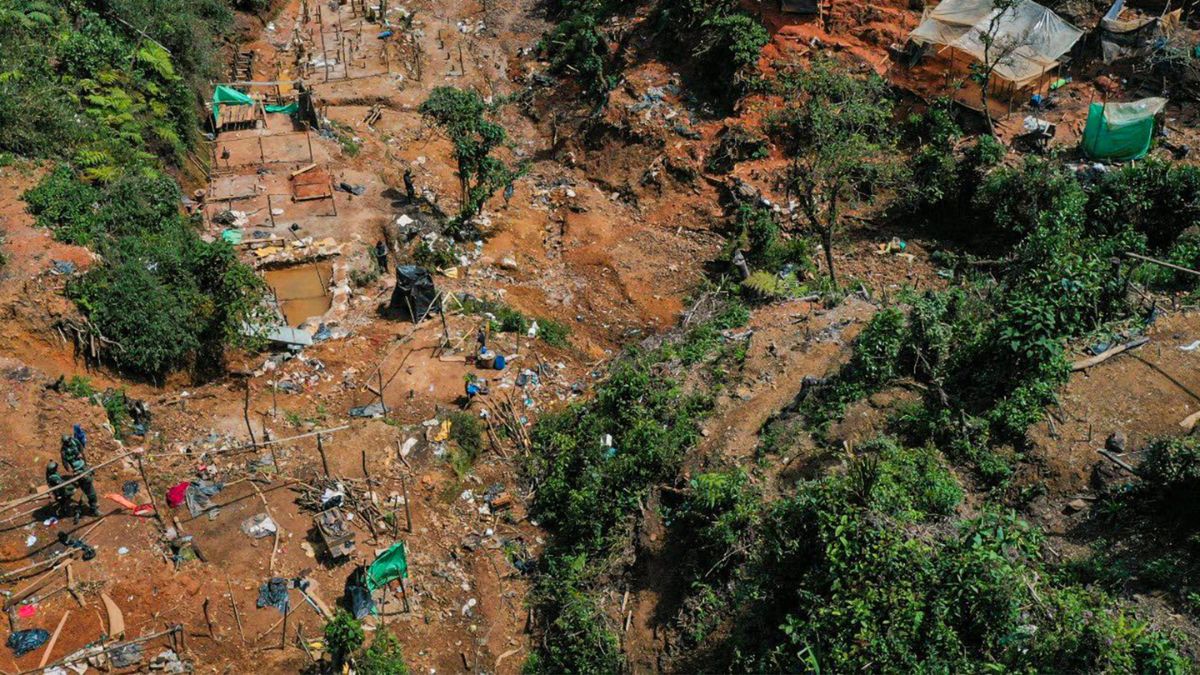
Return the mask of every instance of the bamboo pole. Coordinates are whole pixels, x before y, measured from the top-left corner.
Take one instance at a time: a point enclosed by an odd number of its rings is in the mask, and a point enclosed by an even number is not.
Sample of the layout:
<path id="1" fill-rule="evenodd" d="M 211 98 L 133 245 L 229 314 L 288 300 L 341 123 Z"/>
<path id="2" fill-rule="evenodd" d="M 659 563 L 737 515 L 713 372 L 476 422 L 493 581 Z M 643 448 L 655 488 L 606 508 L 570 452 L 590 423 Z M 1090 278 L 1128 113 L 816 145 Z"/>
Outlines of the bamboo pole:
<path id="1" fill-rule="evenodd" d="M 141 450 L 124 452 L 93 467 L 90 467 L 83 472 L 61 483 L 58 487 L 63 487 L 74 483 L 102 468 L 128 456 L 137 454 L 140 455 Z M 47 491 L 20 498 L 0 505 L 0 513 L 2 513 L 32 501 L 49 497 L 53 494 L 49 491 Z"/>

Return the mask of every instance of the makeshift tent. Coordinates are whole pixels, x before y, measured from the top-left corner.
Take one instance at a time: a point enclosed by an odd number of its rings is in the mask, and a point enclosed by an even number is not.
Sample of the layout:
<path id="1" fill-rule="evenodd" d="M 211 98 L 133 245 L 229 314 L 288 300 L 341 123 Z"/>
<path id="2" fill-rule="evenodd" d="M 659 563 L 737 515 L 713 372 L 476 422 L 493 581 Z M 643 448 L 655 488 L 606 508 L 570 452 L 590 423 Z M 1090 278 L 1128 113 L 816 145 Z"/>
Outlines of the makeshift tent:
<path id="1" fill-rule="evenodd" d="M 1062 19 L 1052 11 L 1030 0 L 1020 0 L 1013 6 L 1003 11 L 996 9 L 993 0 L 943 0 L 939 5 L 925 10 L 922 21 L 910 35 L 912 41 L 920 45 L 935 44 L 945 45 L 966 53 L 980 61 L 985 61 L 985 50 L 997 76 L 1021 87 L 1057 66 L 1060 60 L 1082 36 L 1083 32 Z M 993 17 L 998 15 L 999 19 L 996 25 L 990 50 L 984 49 Z"/>
<path id="2" fill-rule="evenodd" d="M 1147 98 L 1135 102 L 1125 103 L 1092 103 L 1087 122 L 1083 133 L 1082 148 L 1090 158 L 1123 161 L 1143 158 L 1149 151 L 1154 129 L 1154 119 L 1165 107 L 1167 100 L 1163 98 Z"/>
<path id="3" fill-rule="evenodd" d="M 246 94 L 230 87 L 223 85 L 217 85 L 214 90 L 212 101 L 213 116 L 214 120 L 219 120 L 219 108 L 221 104 L 238 105 L 250 105 L 254 103 L 253 98 Z"/>
<path id="4" fill-rule="evenodd" d="M 397 280 L 390 303 L 391 309 L 400 315 L 416 323 L 427 315 L 434 302 L 436 295 L 436 290 L 430 273 L 426 269 L 411 265 L 397 266 Z"/>
<path id="5" fill-rule="evenodd" d="M 397 542 L 383 553 L 368 567 L 366 575 L 366 583 L 369 590 L 373 592 L 377 589 L 386 585 L 392 581 L 409 577 L 405 547 L 403 542 Z"/>

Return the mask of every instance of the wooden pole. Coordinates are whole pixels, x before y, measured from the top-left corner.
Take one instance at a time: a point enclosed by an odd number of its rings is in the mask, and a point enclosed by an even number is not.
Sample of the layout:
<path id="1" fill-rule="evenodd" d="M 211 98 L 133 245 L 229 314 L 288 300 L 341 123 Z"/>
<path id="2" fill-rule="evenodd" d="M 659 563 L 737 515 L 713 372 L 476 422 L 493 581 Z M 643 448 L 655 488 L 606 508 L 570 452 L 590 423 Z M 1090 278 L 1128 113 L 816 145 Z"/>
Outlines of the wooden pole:
<path id="1" fill-rule="evenodd" d="M 1150 257 L 1131 252 L 1125 252 L 1124 255 L 1128 257 L 1162 266 L 1178 271 L 1196 276 L 1200 276 L 1200 271 L 1193 270 L 1164 261 Z"/>
<path id="2" fill-rule="evenodd" d="M 405 475 L 402 472 L 400 475 L 402 494 L 404 501 L 406 520 L 406 531 L 411 534 L 413 531 L 413 525 L 411 516 L 410 503 L 407 488 L 407 483 Z"/>
<path id="3" fill-rule="evenodd" d="M 317 438 L 317 446 L 322 462 L 324 473 L 326 477 L 330 477 L 330 472 L 325 452 L 323 446 L 322 436 L 318 433 Z"/>
<path id="4" fill-rule="evenodd" d="M 286 649 L 286 642 L 288 621 L 288 617 L 291 613 L 290 608 L 290 593 L 288 596 L 288 600 L 283 619 L 283 625 L 281 633 L 280 647 L 278 648 L 282 651 Z"/>
<path id="5" fill-rule="evenodd" d="M 210 598 L 206 597 L 203 603 L 203 613 L 207 625 L 209 638 L 215 640 L 214 630 L 209 610 L 210 602 Z"/>
<path id="6" fill-rule="evenodd" d="M 240 618 L 240 614 L 236 603 L 229 578 L 227 576 L 227 588 L 228 588 L 231 605 L 239 630 L 239 634 L 243 644 L 246 644 L 243 625 Z"/>
<path id="7" fill-rule="evenodd" d="M 406 579 L 401 577 L 400 582 L 400 587 L 405 610 L 406 613 L 410 613 L 411 609 L 408 598 L 406 588 Z"/>
<path id="8" fill-rule="evenodd" d="M 380 367 L 377 371 L 379 386 L 379 392 L 378 390 L 379 399 L 384 415 L 388 414 L 388 410 L 384 398 L 384 384 L 382 370 Z"/>
<path id="9" fill-rule="evenodd" d="M 139 454 L 137 457 L 137 463 L 140 476 L 145 484 L 152 508 L 154 511 L 155 517 L 161 528 L 165 530 L 165 526 L 160 512 L 158 508 L 153 488 L 144 470 L 143 457 Z"/>
<path id="10" fill-rule="evenodd" d="M 248 412 L 250 403 L 250 387 L 249 380 L 245 380 L 244 383 L 245 387 L 244 392 L 244 418 L 249 434 L 252 448 L 257 449 L 257 443 L 251 424 Z"/>

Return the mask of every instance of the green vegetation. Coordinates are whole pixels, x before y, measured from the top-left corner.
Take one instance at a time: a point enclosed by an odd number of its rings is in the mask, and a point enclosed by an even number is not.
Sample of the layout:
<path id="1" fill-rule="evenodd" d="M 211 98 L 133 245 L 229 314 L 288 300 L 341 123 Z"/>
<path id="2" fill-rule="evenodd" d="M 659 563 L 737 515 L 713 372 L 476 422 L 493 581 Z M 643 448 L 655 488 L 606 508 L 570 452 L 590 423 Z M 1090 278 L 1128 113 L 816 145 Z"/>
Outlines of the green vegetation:
<path id="1" fill-rule="evenodd" d="M 839 290 L 833 255 L 834 238 L 846 213 L 872 201 L 877 194 L 897 184 L 903 173 L 896 148 L 897 138 L 894 132 L 892 100 L 885 81 L 873 74 L 865 78 L 852 77 L 832 60 L 818 60 L 808 68 L 794 70 L 780 76 L 776 87 L 789 103 L 783 110 L 772 115 L 768 125 L 771 132 L 785 148 L 791 159 L 787 180 L 789 191 L 798 201 L 801 214 L 809 231 L 820 238 L 825 253 L 826 271 L 834 291 Z"/>
<path id="2" fill-rule="evenodd" d="M 470 471 L 476 461 L 483 451 L 483 425 L 477 416 L 469 412 L 454 412 L 447 417 L 451 423 L 450 436 L 453 445 L 447 456 L 447 460 L 459 481 L 463 480 Z"/>
<path id="3" fill-rule="evenodd" d="M 712 405 L 708 396 L 691 392 L 677 377 L 662 372 L 675 359 L 686 365 L 680 375 L 719 356 L 720 340 L 714 335 L 719 325 L 699 326 L 682 339 L 650 352 L 631 351 L 613 367 L 606 379 L 597 385 L 594 399 L 540 419 L 532 432 L 533 448 L 525 471 L 537 490 L 532 514 L 551 534 L 531 598 L 542 631 L 541 646 L 526 663 L 527 673 L 614 672 L 623 669 L 617 636 L 600 606 L 598 592 L 615 561 L 613 557 L 627 539 L 639 503 L 651 487 L 676 475 L 684 453 L 699 439 L 699 422 Z M 718 313 L 718 321 L 745 317 L 744 309 Z M 607 434 L 613 438 L 611 447 L 602 443 Z"/>
<path id="4" fill-rule="evenodd" d="M 1194 496 L 1200 485 L 1200 438 L 1185 437 L 1153 439 L 1144 450 L 1137 477 L 1110 484 L 1092 510 L 1092 518 L 1102 534 L 1093 542 L 1094 554 L 1090 559 L 1074 564 L 1072 569 L 1083 583 L 1097 583 L 1115 592 L 1130 590 L 1164 595 L 1176 606 L 1194 617 L 1200 616 L 1200 513 Z"/>
<path id="5" fill-rule="evenodd" d="M 467 223 L 478 214 L 488 199 L 521 175 L 523 169 L 511 167 L 492 154 L 507 143 L 507 133 L 500 124 L 486 119 L 485 115 L 496 112 L 498 105 L 486 103 L 477 92 L 445 86 L 434 88 L 420 108 L 420 112 L 432 120 L 443 129 L 453 143 L 460 184 L 461 206 L 456 230 L 461 239 L 471 233 Z"/>
<path id="6" fill-rule="evenodd" d="M 342 666 L 364 643 L 365 638 L 361 623 L 348 612 L 340 608 L 335 615 L 325 624 L 324 633 L 326 649 L 332 658 L 335 669 L 340 671 Z"/>
<path id="7" fill-rule="evenodd" d="M 1039 533 L 1011 514 L 990 512 L 965 520 L 952 520 L 964 493 L 938 452 L 930 449 L 905 449 L 888 439 L 862 445 L 838 473 L 799 484 L 794 494 L 765 504 L 740 470 L 726 470 L 697 475 L 681 502 L 671 512 L 683 557 L 674 563 L 690 589 L 672 623 L 680 639 L 677 665 L 684 670 L 751 672 L 920 672 L 1043 671 L 1048 667 L 1073 672 L 1187 672 L 1187 661 L 1172 648 L 1167 637 L 1124 613 L 1104 594 L 1070 583 L 1041 558 Z"/>
<path id="8" fill-rule="evenodd" d="M 366 675 L 407 675 L 409 670 L 403 658 L 402 646 L 393 633 L 385 626 L 377 629 L 376 634 L 371 644 L 357 661 L 358 667 L 355 671 Z"/>
<path id="9" fill-rule="evenodd" d="M 654 25 L 672 59 L 677 59 L 694 69 L 695 81 L 706 83 L 714 97 L 730 106 L 758 81 L 756 65 L 761 51 L 770 39 L 767 31 L 755 18 L 741 10 L 738 3 L 728 0 L 667 0 L 658 6 L 658 19 Z M 551 16 L 561 21 L 539 42 L 539 51 L 549 60 L 551 72 L 577 82 L 583 96 L 601 108 L 607 103 L 608 93 L 620 82 L 619 59 L 610 48 L 611 38 L 602 27 L 609 21 L 634 9 L 631 4 L 614 0 L 556 0 L 548 3 Z"/>
<path id="10" fill-rule="evenodd" d="M 172 4 L 138 0 L 117 0 L 96 9 L 72 0 L 33 2 L 10 1 L 0 5 L 0 49 L 8 56 L 0 76 L 0 149 L 29 157 L 59 159 L 59 165 L 25 196 L 30 212 L 61 241 L 90 247 L 103 259 L 69 284 L 68 293 L 90 320 L 85 329 L 102 347 L 103 357 L 123 372 L 157 379 L 172 370 L 193 366 L 199 374 L 220 366 L 225 345 L 242 342 L 239 328 L 256 317 L 264 286 L 224 242 L 202 242 L 193 221 L 180 215 L 180 190 L 164 168 L 183 165 L 199 129 L 197 88 L 217 72 L 216 38 L 233 27 L 229 6 L 215 0 L 186 0 Z M 151 41 L 121 22 L 136 19 Z"/>
<path id="11" fill-rule="evenodd" d="M 538 325 L 537 337 L 550 346 L 561 348 L 569 347 L 570 327 L 556 320 L 544 317 L 530 317 L 502 302 L 470 296 L 460 297 L 460 311 L 467 315 L 490 316 L 491 330 L 495 332 L 516 333 L 527 333 L 535 320 Z"/>
<path id="12" fill-rule="evenodd" d="M 5 128 L 0 150 L 28 157 L 68 160 L 90 180 L 109 180 L 153 162 L 156 156 L 180 165 L 199 129 L 196 91 L 220 70 L 216 49 L 219 39 L 234 27 L 232 13 L 222 0 L 182 0 L 165 4 L 151 0 L 114 0 L 96 5 L 72 0 L 6 0 L 0 4 L 0 52 L 6 55 L 0 70 L 0 128 Z M 147 40 L 118 19 L 135 23 L 155 41 Z"/>
<path id="13" fill-rule="evenodd" d="M 689 65 L 695 69 L 697 81 L 707 81 L 720 100 L 730 106 L 751 89 L 759 80 L 757 65 L 762 50 L 770 39 L 766 29 L 758 20 L 741 9 L 740 3 L 732 0 L 664 0 L 658 23 L 671 44 L 688 57 Z"/>
<path id="14" fill-rule="evenodd" d="M 97 393 L 89 378 L 85 376 L 73 375 L 64 383 L 64 391 L 70 395 L 79 398 L 90 398 Z"/>

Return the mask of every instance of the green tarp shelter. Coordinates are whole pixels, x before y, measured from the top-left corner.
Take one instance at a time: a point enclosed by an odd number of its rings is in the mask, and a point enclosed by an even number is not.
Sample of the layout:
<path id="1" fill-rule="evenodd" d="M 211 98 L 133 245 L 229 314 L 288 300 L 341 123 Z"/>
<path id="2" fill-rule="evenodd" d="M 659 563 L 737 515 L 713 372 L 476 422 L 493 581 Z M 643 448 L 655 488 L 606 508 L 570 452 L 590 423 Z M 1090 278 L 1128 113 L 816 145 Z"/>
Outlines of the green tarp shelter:
<path id="1" fill-rule="evenodd" d="M 253 98 L 248 95 L 230 87 L 223 85 L 219 85 L 215 87 L 212 99 L 212 104 L 214 121 L 219 121 L 219 108 L 221 104 L 240 105 L 250 105 L 254 103 Z"/>
<path id="2" fill-rule="evenodd" d="M 372 592 L 394 580 L 408 578 L 408 568 L 405 547 L 403 542 L 397 542 L 377 558 L 367 569 L 367 587 Z"/>
<path id="3" fill-rule="evenodd" d="M 267 113 L 284 113 L 289 115 L 293 115 L 299 111 L 299 104 L 293 101 L 285 105 L 265 105 L 264 108 Z"/>
<path id="4" fill-rule="evenodd" d="M 1091 159 L 1122 161 L 1143 158 L 1149 151 L 1154 130 L 1154 118 L 1165 108 L 1167 98 L 1147 98 L 1138 101 L 1126 103 L 1092 103 L 1082 139 L 1082 149 Z"/>

